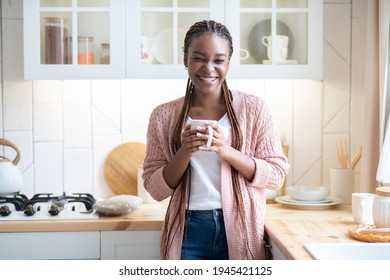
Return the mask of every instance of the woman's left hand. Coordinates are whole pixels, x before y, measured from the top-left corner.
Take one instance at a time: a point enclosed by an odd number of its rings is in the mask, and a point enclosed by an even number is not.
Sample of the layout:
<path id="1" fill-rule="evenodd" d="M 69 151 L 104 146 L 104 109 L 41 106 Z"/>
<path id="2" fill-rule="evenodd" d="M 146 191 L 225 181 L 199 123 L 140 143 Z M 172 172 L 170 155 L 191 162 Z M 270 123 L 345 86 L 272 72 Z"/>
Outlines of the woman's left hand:
<path id="1" fill-rule="evenodd" d="M 213 138 L 210 147 L 204 146 L 199 147 L 199 151 L 208 151 L 217 153 L 221 159 L 225 160 L 246 178 L 250 181 L 253 179 L 255 171 L 255 161 L 251 158 L 245 155 L 238 150 L 232 147 L 226 140 L 220 128 L 215 124 L 209 123 L 213 129 Z M 203 128 L 202 133 L 197 133 L 197 137 L 202 137 L 206 142 L 208 138 L 207 132 L 207 128 Z"/>

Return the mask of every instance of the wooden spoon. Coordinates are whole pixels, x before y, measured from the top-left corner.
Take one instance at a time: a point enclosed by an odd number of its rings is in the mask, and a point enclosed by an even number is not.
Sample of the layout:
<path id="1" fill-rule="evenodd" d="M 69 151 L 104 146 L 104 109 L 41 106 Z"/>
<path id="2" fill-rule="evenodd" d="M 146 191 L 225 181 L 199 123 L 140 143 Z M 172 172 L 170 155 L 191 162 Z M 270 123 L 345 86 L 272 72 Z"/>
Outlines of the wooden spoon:
<path id="1" fill-rule="evenodd" d="M 360 145 L 353 158 L 350 164 L 349 164 L 347 169 L 353 169 L 356 165 L 360 159 L 362 155 L 362 145 Z"/>
<path id="2" fill-rule="evenodd" d="M 346 139 L 344 139 L 344 143 L 341 142 L 341 140 L 337 142 L 336 146 L 337 150 L 337 154 L 339 163 L 341 168 L 343 169 L 347 169 L 348 167 L 348 154 L 347 150 Z"/>

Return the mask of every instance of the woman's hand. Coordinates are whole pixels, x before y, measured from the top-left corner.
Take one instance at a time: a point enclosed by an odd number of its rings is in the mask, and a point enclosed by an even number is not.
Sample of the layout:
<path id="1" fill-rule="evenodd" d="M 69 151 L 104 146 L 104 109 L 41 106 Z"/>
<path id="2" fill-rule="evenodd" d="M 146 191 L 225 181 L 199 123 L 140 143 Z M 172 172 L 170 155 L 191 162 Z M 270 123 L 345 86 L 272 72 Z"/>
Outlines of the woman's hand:
<path id="1" fill-rule="evenodd" d="M 197 127 L 197 129 L 190 129 L 190 125 L 191 124 L 187 123 L 182 134 L 182 146 L 183 152 L 193 155 L 192 154 L 200 150 L 203 150 L 207 142 L 208 136 L 208 131 L 207 127 Z M 219 129 L 216 125 L 215 127 Z"/>
<path id="2" fill-rule="evenodd" d="M 208 135 L 208 131 L 207 127 L 202 127 L 198 128 L 197 137 L 197 138 L 202 140 L 203 141 L 203 145 L 199 146 L 199 150 L 204 151 L 208 151 L 217 153 L 222 159 L 225 159 L 228 155 L 229 151 L 231 147 L 227 142 L 224 136 L 222 130 L 215 124 L 211 123 L 209 124 L 213 129 L 213 134 L 210 148 L 205 145 L 209 139 Z"/>
<path id="3" fill-rule="evenodd" d="M 199 147 L 199 150 L 204 151 L 208 151 L 217 153 L 221 159 L 225 160 L 246 178 L 250 181 L 253 179 L 256 167 L 253 159 L 245 155 L 238 150 L 230 146 L 230 145 L 226 140 L 221 129 L 217 125 L 210 123 L 210 124 L 213 129 L 213 136 L 210 148 L 204 145 Z M 199 128 L 198 131 L 197 136 L 205 141 L 208 139 L 207 128 Z"/>

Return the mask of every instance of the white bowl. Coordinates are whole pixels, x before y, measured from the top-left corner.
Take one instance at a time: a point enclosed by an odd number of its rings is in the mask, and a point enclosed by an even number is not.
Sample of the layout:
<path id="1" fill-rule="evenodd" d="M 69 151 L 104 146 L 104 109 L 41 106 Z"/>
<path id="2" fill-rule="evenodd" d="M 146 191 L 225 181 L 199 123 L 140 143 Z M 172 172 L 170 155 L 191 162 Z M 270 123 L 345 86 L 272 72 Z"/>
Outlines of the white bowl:
<path id="1" fill-rule="evenodd" d="M 329 192 L 329 187 L 321 186 L 287 186 L 286 189 L 286 194 L 292 198 L 292 199 L 306 201 L 319 201 L 324 200 L 327 196 Z"/>

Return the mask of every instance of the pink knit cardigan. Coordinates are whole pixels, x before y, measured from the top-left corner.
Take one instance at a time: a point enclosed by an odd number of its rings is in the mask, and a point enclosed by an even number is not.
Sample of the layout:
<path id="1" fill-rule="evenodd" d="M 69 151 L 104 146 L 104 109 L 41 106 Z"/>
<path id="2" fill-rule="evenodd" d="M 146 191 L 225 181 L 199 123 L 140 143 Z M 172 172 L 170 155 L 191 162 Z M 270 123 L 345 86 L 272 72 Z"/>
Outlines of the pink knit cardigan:
<path id="1" fill-rule="evenodd" d="M 265 188 L 276 189 L 280 188 L 289 169 L 289 165 L 285 156 L 282 151 L 279 135 L 275 127 L 269 110 L 261 98 L 233 90 L 233 108 L 237 116 L 243 136 L 243 146 L 241 152 L 254 159 L 256 166 L 255 176 L 251 182 L 240 176 L 240 186 L 243 192 L 247 217 L 248 242 L 252 253 L 252 257 L 247 254 L 242 238 L 238 235 L 238 231 L 235 227 L 233 203 L 233 194 L 231 176 L 231 166 L 226 162 L 222 160 L 221 173 L 221 188 L 222 204 L 230 259 L 264 259 L 263 241 L 264 229 L 266 194 Z M 173 219 L 173 214 L 177 212 L 180 201 L 179 188 L 172 197 L 173 191 L 166 183 L 163 176 L 163 169 L 173 156 L 171 148 L 171 140 L 175 125 L 183 105 L 184 96 L 176 100 L 160 105 L 152 112 L 149 123 L 147 138 L 147 149 L 144 164 L 143 178 L 145 187 L 154 199 L 161 201 L 171 196 L 171 206 L 166 213 Z M 180 259 L 181 247 L 184 227 L 180 227 L 172 242 L 167 259 Z M 173 226 L 178 227 L 178 221 L 174 221 Z M 251 192 L 253 199 L 249 199 Z M 227 142 L 231 143 L 230 136 Z"/>

